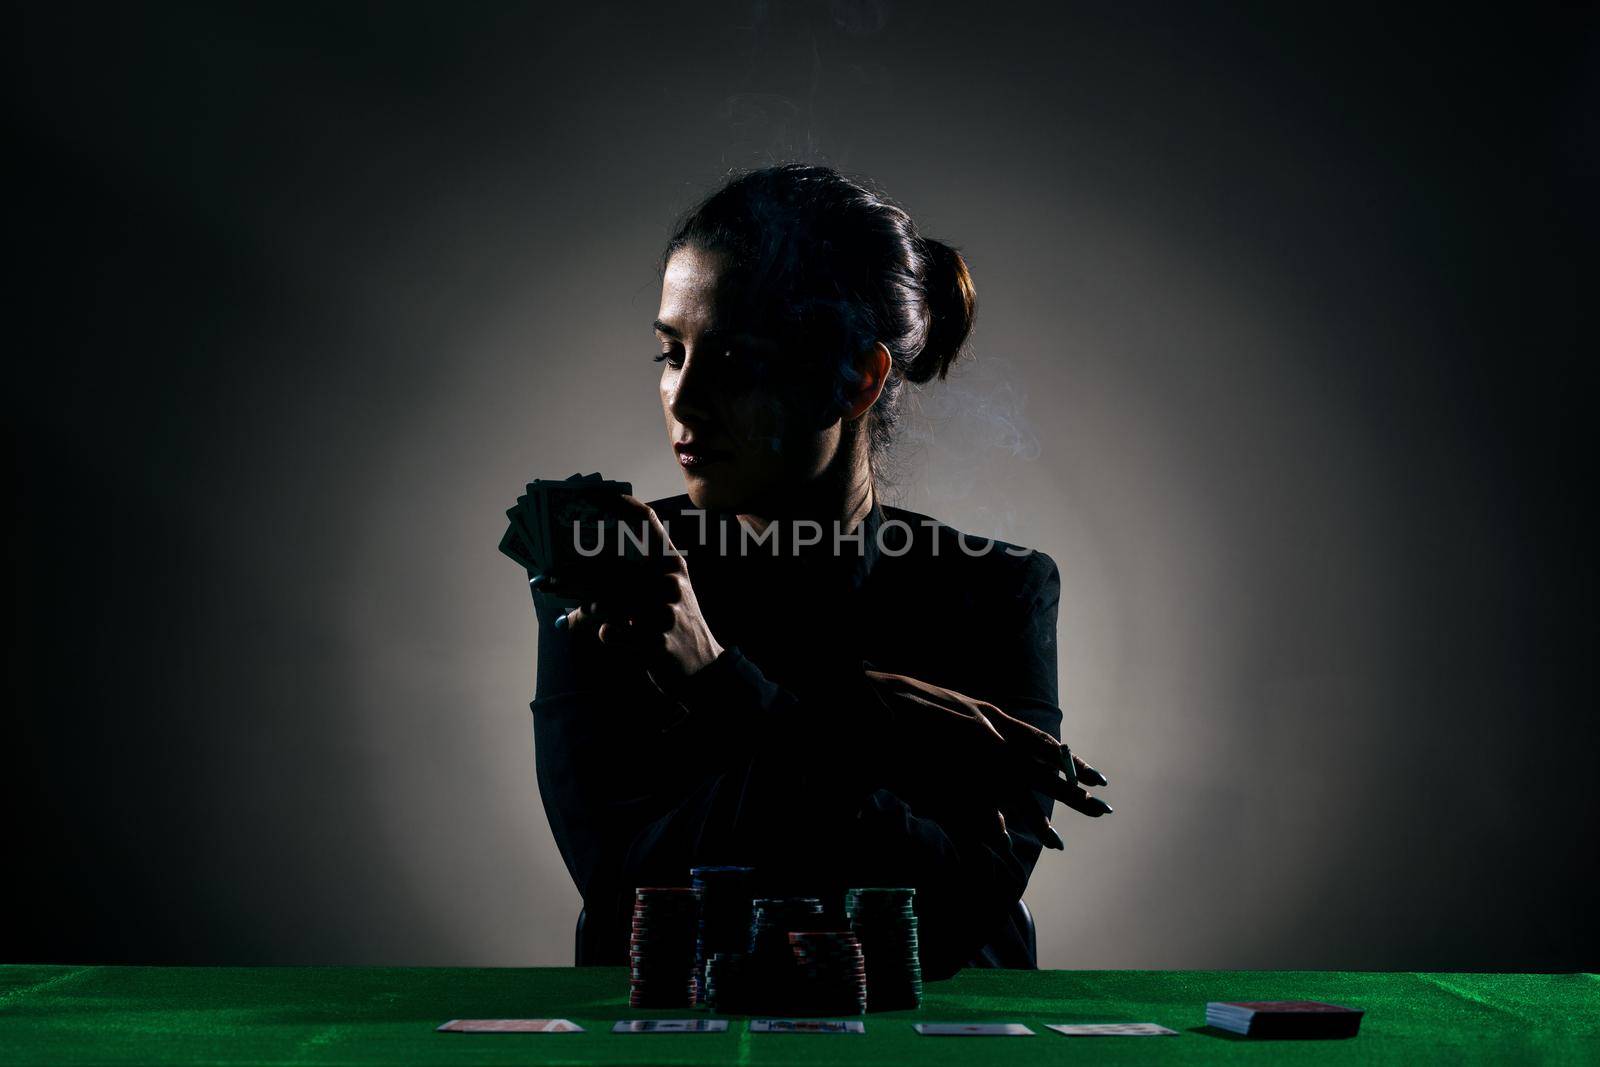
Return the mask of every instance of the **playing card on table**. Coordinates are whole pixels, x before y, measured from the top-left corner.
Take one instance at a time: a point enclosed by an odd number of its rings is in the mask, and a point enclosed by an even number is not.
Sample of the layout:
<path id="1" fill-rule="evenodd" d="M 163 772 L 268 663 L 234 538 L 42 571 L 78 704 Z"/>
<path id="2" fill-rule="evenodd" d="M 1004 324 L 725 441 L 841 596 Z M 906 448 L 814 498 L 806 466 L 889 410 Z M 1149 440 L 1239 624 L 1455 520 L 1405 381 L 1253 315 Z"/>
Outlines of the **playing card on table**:
<path id="1" fill-rule="evenodd" d="M 920 1023 L 913 1026 L 916 1031 L 925 1036 L 1033 1036 L 1033 1031 L 1024 1025 L 1016 1023 Z"/>
<path id="2" fill-rule="evenodd" d="M 1176 1035 L 1177 1031 L 1152 1023 L 1104 1023 L 1100 1024 L 1049 1024 L 1049 1029 L 1068 1036 L 1157 1036 Z"/>
<path id="3" fill-rule="evenodd" d="M 617 1020 L 612 1029 L 612 1033 L 696 1033 L 725 1032 L 728 1028 L 727 1020 L 693 1018 L 694 1019 L 651 1019 Z"/>
<path id="4" fill-rule="evenodd" d="M 857 1020 L 783 1019 L 752 1019 L 748 1025 L 751 1033 L 799 1033 L 804 1034 L 865 1033 L 864 1022 Z"/>
<path id="5" fill-rule="evenodd" d="M 436 1028 L 439 1032 L 482 1033 L 582 1033 L 584 1028 L 566 1019 L 454 1019 Z"/>

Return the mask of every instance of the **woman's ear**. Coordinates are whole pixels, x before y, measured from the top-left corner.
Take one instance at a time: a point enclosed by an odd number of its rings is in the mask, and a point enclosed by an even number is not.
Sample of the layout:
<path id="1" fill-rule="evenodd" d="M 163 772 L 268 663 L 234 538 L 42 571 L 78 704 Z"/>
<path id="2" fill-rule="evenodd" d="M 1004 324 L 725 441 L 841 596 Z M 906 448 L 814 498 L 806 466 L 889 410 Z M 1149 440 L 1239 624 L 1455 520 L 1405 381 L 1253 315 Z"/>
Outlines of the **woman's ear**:
<path id="1" fill-rule="evenodd" d="M 859 354 L 855 362 L 855 372 L 850 392 L 843 397 L 844 409 L 841 415 L 842 421 L 851 421 L 860 417 L 870 410 L 882 393 L 892 366 L 892 358 L 886 346 L 880 341 L 874 343 Z"/>

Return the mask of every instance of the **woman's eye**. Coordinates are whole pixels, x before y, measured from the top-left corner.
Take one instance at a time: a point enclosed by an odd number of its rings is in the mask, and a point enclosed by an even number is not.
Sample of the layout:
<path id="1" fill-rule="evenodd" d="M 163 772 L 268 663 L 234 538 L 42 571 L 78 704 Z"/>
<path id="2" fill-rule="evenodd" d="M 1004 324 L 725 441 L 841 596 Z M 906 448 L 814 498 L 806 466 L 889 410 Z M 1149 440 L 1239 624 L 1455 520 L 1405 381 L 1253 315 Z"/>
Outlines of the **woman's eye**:
<path id="1" fill-rule="evenodd" d="M 671 351 L 663 351 L 654 357 L 654 362 L 667 362 L 669 366 L 676 369 L 681 366 L 681 358 Z"/>

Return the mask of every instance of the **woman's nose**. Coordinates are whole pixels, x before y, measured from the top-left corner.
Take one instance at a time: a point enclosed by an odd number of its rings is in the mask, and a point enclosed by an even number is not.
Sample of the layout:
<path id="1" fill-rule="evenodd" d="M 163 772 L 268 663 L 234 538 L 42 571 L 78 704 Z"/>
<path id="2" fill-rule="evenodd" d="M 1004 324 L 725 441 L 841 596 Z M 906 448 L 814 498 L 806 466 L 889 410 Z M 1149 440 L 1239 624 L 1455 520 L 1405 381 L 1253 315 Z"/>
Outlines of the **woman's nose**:
<path id="1" fill-rule="evenodd" d="M 683 366 L 676 376 L 668 402 L 668 410 L 677 421 L 685 423 L 708 420 L 712 413 L 714 389 L 711 361 L 702 355 L 692 353 L 687 355 Z"/>

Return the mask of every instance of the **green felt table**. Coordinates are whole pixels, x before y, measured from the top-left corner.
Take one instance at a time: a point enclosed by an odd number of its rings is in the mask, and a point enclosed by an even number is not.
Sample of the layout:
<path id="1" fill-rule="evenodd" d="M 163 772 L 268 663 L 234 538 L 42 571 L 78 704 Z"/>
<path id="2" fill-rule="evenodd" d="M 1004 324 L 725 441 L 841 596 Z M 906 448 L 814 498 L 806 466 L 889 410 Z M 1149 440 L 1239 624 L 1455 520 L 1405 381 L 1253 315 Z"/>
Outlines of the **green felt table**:
<path id="1" fill-rule="evenodd" d="M 612 1035 L 617 1018 L 688 1017 L 689 1010 L 644 1012 L 627 1008 L 625 970 L 608 968 L 455 969 L 439 968 L 188 968 L 15 965 L 0 967 L 0 1062 L 67 1064 L 546 1064 L 1012 1064 L 1056 1063 L 1089 1058 L 1147 1063 L 1199 1061 L 1600 1063 L 1600 977 L 1593 974 L 1457 974 L 1337 972 L 966 971 L 947 982 L 930 983 L 920 1011 L 867 1015 L 865 1035 L 750 1034 L 744 1018 L 733 1018 L 726 1034 Z M 1367 1009 L 1358 1037 L 1341 1041 L 1266 1041 L 1241 1038 L 1203 1027 L 1206 1000 L 1300 998 L 1330 1001 Z M 581 1034 L 467 1034 L 434 1032 L 450 1018 L 566 1017 L 588 1028 Z M 1175 1038 L 1067 1038 L 1044 1028 L 1048 1022 L 1154 1021 L 1180 1031 Z M 912 1031 L 915 1021 L 1017 1021 L 1037 1031 L 1031 1038 L 927 1038 Z"/>

